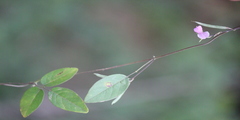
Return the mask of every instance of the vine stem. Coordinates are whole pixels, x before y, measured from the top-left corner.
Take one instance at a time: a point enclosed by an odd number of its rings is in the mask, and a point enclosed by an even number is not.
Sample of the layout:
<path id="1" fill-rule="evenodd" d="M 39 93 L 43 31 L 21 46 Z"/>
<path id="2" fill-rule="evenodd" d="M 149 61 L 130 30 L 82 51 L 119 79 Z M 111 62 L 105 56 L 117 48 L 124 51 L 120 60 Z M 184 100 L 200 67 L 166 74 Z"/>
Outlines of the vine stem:
<path id="1" fill-rule="evenodd" d="M 187 50 L 198 47 L 207 45 L 211 43 L 216 39 L 221 36 L 229 32 L 239 30 L 240 28 L 240 26 L 236 26 L 238 27 L 235 27 L 226 31 L 219 32 L 214 35 L 209 41 L 204 43 L 195 45 L 188 47 L 175 51 L 165 54 L 164 54 L 160 56 L 155 57 L 155 60 L 165 57 L 181 52 Z M 79 74 L 91 73 L 95 72 L 104 71 L 117 68 L 130 65 L 139 63 L 149 61 L 153 59 L 154 58 L 148 58 L 150 59 L 146 59 L 138 61 L 133 62 L 120 65 L 118 65 L 110 67 L 98 69 L 87 71 L 76 73 Z"/>
<path id="2" fill-rule="evenodd" d="M 153 58 L 143 65 L 138 69 L 134 72 L 129 75 L 128 76 L 128 77 L 134 74 L 137 74 L 135 76 L 131 78 L 130 82 L 131 82 L 139 75 L 145 70 L 156 60 L 155 56 L 153 56 Z"/>
<path id="3" fill-rule="evenodd" d="M 155 60 L 172 55 L 183 51 L 198 47 L 207 45 L 211 43 L 216 39 L 221 36 L 229 32 L 239 30 L 240 28 L 240 26 L 238 26 L 231 29 L 225 31 L 219 32 L 214 35 L 213 36 L 209 41 L 204 43 L 195 45 L 188 47 L 175 51 L 155 57 L 148 59 L 146 59 L 129 63 L 124 64 L 120 65 L 118 65 L 110 67 L 98 69 L 87 71 L 76 73 L 79 74 L 91 73 L 95 72 L 104 71 L 121 67 L 125 66 L 139 63 L 149 61 L 146 63 L 136 71 L 130 74 L 129 76 L 134 74 L 137 73 L 131 80 L 131 82 L 133 81 L 135 77 L 136 77 L 141 73 L 155 61 Z M 41 80 L 38 80 L 38 81 L 26 83 L 0 83 L 0 85 L 14 87 L 25 87 L 29 85 L 37 85 L 35 84 Z"/>

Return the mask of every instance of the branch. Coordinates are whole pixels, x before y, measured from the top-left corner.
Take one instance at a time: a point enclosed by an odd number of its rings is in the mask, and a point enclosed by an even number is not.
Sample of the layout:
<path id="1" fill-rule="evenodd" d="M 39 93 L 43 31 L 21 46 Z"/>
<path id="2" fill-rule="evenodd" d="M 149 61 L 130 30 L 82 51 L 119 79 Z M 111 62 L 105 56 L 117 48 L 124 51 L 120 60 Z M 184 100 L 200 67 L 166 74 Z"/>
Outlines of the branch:
<path id="1" fill-rule="evenodd" d="M 207 45 L 211 43 L 219 37 L 229 32 L 239 30 L 240 28 L 240 26 L 239 26 L 232 28 L 232 29 L 216 33 L 208 42 L 200 44 L 195 45 L 188 47 L 172 52 L 159 56 L 155 57 L 155 60 L 157 60 L 157 59 L 172 55 L 183 51 L 198 47 Z M 117 68 L 125 66 L 139 63 L 149 61 L 153 58 L 148 58 L 150 59 L 146 59 L 138 61 L 133 62 L 120 65 L 118 65 L 110 67 L 98 69 L 87 71 L 76 73 L 79 74 L 91 73 L 95 72 L 104 71 Z"/>
<path id="2" fill-rule="evenodd" d="M 141 68 L 138 70 L 142 69 L 138 74 L 133 77 L 133 79 L 137 76 L 143 71 L 150 65 L 152 64 L 152 62 L 158 59 L 172 55 L 183 51 L 198 47 L 207 45 L 211 43 L 219 37 L 229 32 L 239 30 L 240 28 L 240 26 L 239 26 L 232 28 L 232 29 L 216 33 L 209 41 L 204 43 L 195 45 L 188 47 L 172 52 L 159 56 L 152 58 L 142 60 L 133 62 L 120 65 L 118 65 L 110 67 L 98 69 L 87 71 L 76 73 L 79 74 L 90 73 L 102 71 L 113 69 L 125 66 L 134 64 L 144 62 L 149 61 L 143 69 Z M 25 87 L 29 85 L 36 85 L 36 83 L 34 82 L 30 82 L 28 83 L 0 83 L 0 85 L 14 87 Z M 134 72 L 134 73 L 135 74 L 137 71 Z"/>

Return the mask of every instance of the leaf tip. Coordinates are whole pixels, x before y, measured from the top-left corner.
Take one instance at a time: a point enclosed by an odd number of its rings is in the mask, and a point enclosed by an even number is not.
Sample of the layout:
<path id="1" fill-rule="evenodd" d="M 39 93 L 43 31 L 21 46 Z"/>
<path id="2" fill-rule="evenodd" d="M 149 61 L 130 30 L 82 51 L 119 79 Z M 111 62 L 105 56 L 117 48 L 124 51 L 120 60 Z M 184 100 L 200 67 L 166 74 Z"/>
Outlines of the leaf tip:
<path id="1" fill-rule="evenodd" d="M 88 107 L 86 110 L 81 112 L 82 113 L 87 114 L 89 111 Z"/>
<path id="2" fill-rule="evenodd" d="M 25 118 L 29 116 L 30 115 L 27 115 L 24 113 L 22 109 L 20 109 L 20 112 L 23 118 Z"/>
<path id="3" fill-rule="evenodd" d="M 106 77 L 106 75 L 103 75 L 98 73 L 94 73 L 95 76 L 102 78 Z"/>

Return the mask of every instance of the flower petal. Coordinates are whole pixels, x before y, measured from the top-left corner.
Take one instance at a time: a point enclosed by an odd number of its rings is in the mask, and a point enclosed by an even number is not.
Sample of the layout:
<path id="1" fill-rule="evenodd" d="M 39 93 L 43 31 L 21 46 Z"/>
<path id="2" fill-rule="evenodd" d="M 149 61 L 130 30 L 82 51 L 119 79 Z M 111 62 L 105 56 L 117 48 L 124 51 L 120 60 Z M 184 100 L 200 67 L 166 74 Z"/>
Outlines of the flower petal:
<path id="1" fill-rule="evenodd" d="M 198 33 L 197 35 L 200 39 L 204 39 L 209 38 L 210 34 L 208 31 L 204 31 L 206 32 Z"/>
<path id="2" fill-rule="evenodd" d="M 200 26 L 196 26 L 193 30 L 194 30 L 194 32 L 198 33 L 202 33 L 203 31 L 202 26 L 198 25 Z"/>

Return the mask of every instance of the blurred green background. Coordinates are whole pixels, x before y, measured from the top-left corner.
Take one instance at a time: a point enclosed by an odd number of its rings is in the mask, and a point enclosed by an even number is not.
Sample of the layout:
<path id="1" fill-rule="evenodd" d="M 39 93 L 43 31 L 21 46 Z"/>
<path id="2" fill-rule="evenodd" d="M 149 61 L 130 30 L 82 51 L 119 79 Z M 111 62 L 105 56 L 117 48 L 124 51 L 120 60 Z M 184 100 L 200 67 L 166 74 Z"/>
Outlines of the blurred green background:
<path id="1" fill-rule="evenodd" d="M 25 83 L 35 81 L 42 77 L 45 74 L 56 69 L 66 67 L 75 67 L 79 68 L 79 72 L 118 65 L 140 60 L 150 58 L 154 55 L 157 56 L 193 45 L 198 44 L 199 40 L 193 30 L 196 25 L 191 21 L 195 20 L 211 24 L 223 25 L 233 27 L 240 25 L 240 2 L 231 2 L 227 0 L 111 0 L 94 1 L 80 0 L 0 0 L 0 83 L 6 83 L 10 82 Z M 137 77 L 120 101 L 114 105 L 109 102 L 93 104 L 87 104 L 90 110 L 89 114 L 81 114 L 65 111 L 55 107 L 48 101 L 47 96 L 41 106 L 31 115 L 25 119 L 20 115 L 19 106 L 19 102 L 24 92 L 29 87 L 23 88 L 16 88 L 0 86 L 0 120 L 7 120 L 90 120 L 238 120 L 240 111 L 240 81 L 239 83 L 240 59 L 240 31 L 235 31 L 227 34 L 221 37 L 209 45 L 202 47 L 193 49 L 171 56 L 157 60 L 143 73 Z M 78 75 L 61 86 L 75 90 L 83 99 L 92 84 L 99 79 L 91 73 Z M 141 63 L 106 71 L 99 73 L 107 75 L 118 73 L 129 75 L 144 63 Z M 219 31 L 218 30 L 203 28 L 213 34 Z"/>

